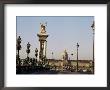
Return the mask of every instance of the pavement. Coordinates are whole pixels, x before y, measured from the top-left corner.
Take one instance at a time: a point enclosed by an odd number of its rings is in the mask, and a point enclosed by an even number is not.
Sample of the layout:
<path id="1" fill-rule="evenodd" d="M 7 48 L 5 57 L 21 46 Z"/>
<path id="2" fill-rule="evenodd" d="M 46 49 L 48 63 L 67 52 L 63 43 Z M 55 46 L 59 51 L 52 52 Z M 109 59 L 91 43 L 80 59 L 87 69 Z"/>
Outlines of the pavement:
<path id="1" fill-rule="evenodd" d="M 38 71 L 40 72 L 36 72 L 26 73 L 19 73 L 22 74 L 93 74 L 89 72 L 76 72 L 64 71 L 44 71 L 46 72 L 42 71 Z"/>
<path id="2" fill-rule="evenodd" d="M 62 71 L 57 74 L 91 74 L 93 73 L 87 72 L 70 72 L 66 71 Z"/>

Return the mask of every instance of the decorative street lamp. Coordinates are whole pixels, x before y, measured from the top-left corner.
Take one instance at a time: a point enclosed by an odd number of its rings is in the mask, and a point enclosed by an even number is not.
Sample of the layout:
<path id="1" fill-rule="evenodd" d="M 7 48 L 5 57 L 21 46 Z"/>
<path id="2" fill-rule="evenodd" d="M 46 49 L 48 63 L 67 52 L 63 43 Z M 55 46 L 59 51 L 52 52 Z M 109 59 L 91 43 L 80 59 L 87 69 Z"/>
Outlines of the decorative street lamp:
<path id="1" fill-rule="evenodd" d="M 19 50 L 21 50 L 21 44 L 20 46 L 21 42 L 21 37 L 19 36 L 17 40 L 17 46 L 16 44 L 18 52 L 18 58 L 19 56 Z"/>
<path id="2" fill-rule="evenodd" d="M 21 42 L 21 38 L 22 37 L 18 36 L 17 41 L 16 48 L 18 52 L 16 59 L 17 58 L 18 65 L 20 65 L 20 61 L 19 54 L 19 50 L 21 50 L 21 44 L 20 46 Z"/>
<path id="3" fill-rule="evenodd" d="M 27 58 L 29 61 L 29 59 L 30 47 L 31 46 L 28 41 L 27 47 L 27 51 L 26 49 L 27 54 Z"/>
<path id="4" fill-rule="evenodd" d="M 73 57 L 73 53 L 71 53 L 72 58 Z"/>
<path id="5" fill-rule="evenodd" d="M 36 47 L 35 52 L 36 62 L 37 62 L 38 50 Z"/>
<path id="6" fill-rule="evenodd" d="M 78 71 L 78 52 L 79 44 L 77 42 L 77 73 Z"/>
<path id="7" fill-rule="evenodd" d="M 36 47 L 35 51 L 35 55 L 37 59 L 38 53 L 38 49 Z"/>
<path id="8" fill-rule="evenodd" d="M 93 74 L 94 72 L 94 41 L 95 29 L 95 22 L 93 20 L 93 23 L 91 27 L 92 27 L 93 33 L 93 66 L 92 64 L 93 68 Z"/>

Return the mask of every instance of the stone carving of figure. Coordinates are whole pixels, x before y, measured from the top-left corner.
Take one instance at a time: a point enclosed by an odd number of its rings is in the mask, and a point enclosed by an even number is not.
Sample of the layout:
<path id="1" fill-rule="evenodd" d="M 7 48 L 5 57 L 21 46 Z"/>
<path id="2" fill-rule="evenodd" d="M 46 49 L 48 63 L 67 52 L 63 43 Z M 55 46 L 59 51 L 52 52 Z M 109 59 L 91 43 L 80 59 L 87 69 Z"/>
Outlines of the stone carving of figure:
<path id="1" fill-rule="evenodd" d="M 41 25 L 41 29 L 40 33 L 43 34 L 47 33 L 46 32 L 45 27 L 42 23 Z"/>
<path id="2" fill-rule="evenodd" d="M 64 51 L 62 56 L 63 60 L 68 60 L 68 54 L 66 50 Z"/>

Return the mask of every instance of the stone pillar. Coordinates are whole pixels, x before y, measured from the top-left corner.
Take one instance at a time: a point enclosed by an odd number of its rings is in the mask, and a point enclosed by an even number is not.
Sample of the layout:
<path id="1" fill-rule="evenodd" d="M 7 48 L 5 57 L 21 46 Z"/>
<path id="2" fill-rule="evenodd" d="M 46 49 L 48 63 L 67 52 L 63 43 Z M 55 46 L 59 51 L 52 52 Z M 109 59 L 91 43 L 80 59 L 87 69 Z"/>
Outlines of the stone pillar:
<path id="1" fill-rule="evenodd" d="M 39 60 L 44 61 L 42 60 L 46 59 L 46 51 L 47 43 L 46 38 L 47 40 L 48 35 L 46 34 L 45 27 L 42 23 L 41 26 L 40 33 L 38 34 L 37 35 L 39 39 L 40 45 L 39 56 Z"/>

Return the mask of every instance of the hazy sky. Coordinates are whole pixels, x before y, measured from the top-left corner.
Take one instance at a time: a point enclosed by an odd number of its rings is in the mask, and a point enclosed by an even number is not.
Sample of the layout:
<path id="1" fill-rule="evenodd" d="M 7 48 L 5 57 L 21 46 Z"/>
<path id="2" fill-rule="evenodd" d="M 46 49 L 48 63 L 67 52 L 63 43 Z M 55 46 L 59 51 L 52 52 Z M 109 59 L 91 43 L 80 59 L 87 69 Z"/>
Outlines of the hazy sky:
<path id="1" fill-rule="evenodd" d="M 47 58 L 52 58 L 52 54 L 51 54 L 53 51 L 53 58 L 57 59 L 61 59 L 61 53 L 66 49 L 71 60 L 72 59 L 76 59 L 76 45 L 78 41 L 79 45 L 79 59 L 90 59 L 92 60 L 93 47 L 92 44 L 92 30 L 91 26 L 93 22 L 94 18 L 93 16 L 62 16 L 41 16 L 18 16 L 16 17 L 17 23 L 17 36 L 21 35 L 22 43 L 21 41 L 22 48 L 20 51 L 20 57 L 22 58 L 26 58 L 26 50 L 27 46 L 26 46 L 29 41 L 31 45 L 31 48 L 30 46 L 31 51 L 29 56 L 33 58 L 35 57 L 35 48 L 38 48 L 39 51 L 39 41 L 37 36 L 37 32 L 38 34 L 40 30 L 40 23 L 44 23 L 47 22 L 47 25 L 46 30 L 48 35 L 49 33 L 49 37 L 47 39 Z M 74 54 L 72 58 L 71 53 L 73 53 Z"/>

